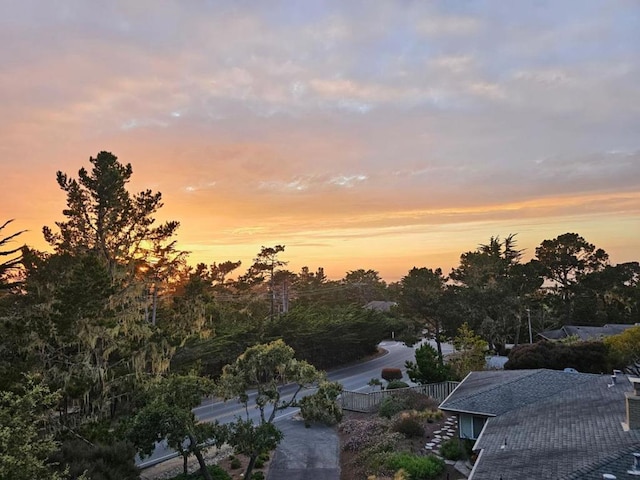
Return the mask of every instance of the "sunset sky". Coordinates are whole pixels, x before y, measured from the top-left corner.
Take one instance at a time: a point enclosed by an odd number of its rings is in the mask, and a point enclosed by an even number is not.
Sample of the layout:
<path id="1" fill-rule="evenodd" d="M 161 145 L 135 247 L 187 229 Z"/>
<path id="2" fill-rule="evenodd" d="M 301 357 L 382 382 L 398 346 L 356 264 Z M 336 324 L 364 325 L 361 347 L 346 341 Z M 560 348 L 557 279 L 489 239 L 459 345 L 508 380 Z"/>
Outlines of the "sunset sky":
<path id="1" fill-rule="evenodd" d="M 165 205 L 159 218 L 180 220 L 178 246 L 191 252 L 190 263 L 243 260 L 242 272 L 262 246 L 285 245 L 289 269 L 324 267 L 329 278 L 340 279 L 349 269 L 375 269 L 389 282 L 401 278 L 412 266 L 449 269 L 457 264 L 460 254 L 488 241 L 490 236 L 514 233 L 529 259 L 540 241 L 573 231 L 607 251 L 613 263 L 640 259 L 640 3 L 632 0 L 494 1 L 170 1 L 0 0 L 0 224 L 13 217 L 12 230 L 28 229 L 19 239 L 44 250 L 41 228 L 61 219 L 66 197 L 54 181 L 57 169 L 73 175 L 102 149 L 133 165 L 132 192 L 148 188 L 162 191 Z"/>

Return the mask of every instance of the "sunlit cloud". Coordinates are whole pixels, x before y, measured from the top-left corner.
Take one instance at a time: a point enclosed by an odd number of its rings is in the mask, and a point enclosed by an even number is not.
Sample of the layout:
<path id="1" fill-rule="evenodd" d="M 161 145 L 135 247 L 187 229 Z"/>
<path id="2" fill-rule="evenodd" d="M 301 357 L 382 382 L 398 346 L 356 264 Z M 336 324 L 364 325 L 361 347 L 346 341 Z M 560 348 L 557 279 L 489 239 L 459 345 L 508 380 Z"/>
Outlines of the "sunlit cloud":
<path id="1" fill-rule="evenodd" d="M 329 183 L 339 186 L 344 187 L 352 187 L 358 183 L 363 182 L 369 178 L 365 175 L 340 175 L 329 180 Z"/>
<path id="2" fill-rule="evenodd" d="M 512 10 L 481 2 L 382 2 L 364 6 L 350 2 L 258 3 L 248 6 L 236 2 L 114 1 L 95 5 L 73 0 L 45 3 L 27 0 L 6 7 L 0 19 L 0 41 L 11 47 L 0 51 L 0 88 L 3 112 L 0 122 L 1 202 L 30 242 L 44 249 L 40 226 L 60 220 L 65 198 L 54 182 L 57 169 L 73 174 L 100 150 L 109 150 L 134 167 L 131 189 L 155 188 L 163 192 L 162 216 L 181 221 L 179 240 L 201 260 L 237 251 L 250 256 L 262 245 L 290 242 L 312 260 L 334 266 L 378 261 L 395 274 L 415 259 L 456 262 L 459 248 L 473 248 L 485 233 L 504 234 L 520 227 L 526 247 L 571 228 L 581 228 L 613 246 L 626 261 L 640 248 L 637 237 L 630 237 L 640 189 L 640 47 L 633 3 L 574 0 L 546 4 L 525 1 Z M 381 260 L 378 250 L 367 238 L 381 243 L 388 256 Z"/>

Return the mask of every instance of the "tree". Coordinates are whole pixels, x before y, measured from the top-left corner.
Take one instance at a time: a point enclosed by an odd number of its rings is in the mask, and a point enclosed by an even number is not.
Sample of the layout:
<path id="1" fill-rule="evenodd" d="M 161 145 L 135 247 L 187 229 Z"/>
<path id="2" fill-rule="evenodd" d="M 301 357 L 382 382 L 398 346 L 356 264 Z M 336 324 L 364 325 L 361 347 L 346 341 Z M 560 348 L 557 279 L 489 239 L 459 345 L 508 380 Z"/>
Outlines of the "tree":
<path id="1" fill-rule="evenodd" d="M 223 429 L 217 423 L 198 422 L 192 410 L 200 404 L 203 396 L 211 394 L 214 389 L 213 383 L 207 378 L 191 376 L 172 376 L 162 379 L 149 387 L 146 395 L 148 402 L 137 413 L 128 426 L 127 437 L 136 447 L 141 454 L 147 456 L 153 452 L 156 442 L 166 439 L 168 445 L 183 456 L 184 473 L 187 474 L 187 460 L 191 454 L 195 455 L 200 466 L 201 475 L 207 480 L 212 480 L 203 457 L 204 450 L 214 445 L 220 445 L 226 440 Z"/>
<path id="2" fill-rule="evenodd" d="M 13 280 L 14 272 L 19 268 L 21 261 L 21 247 L 16 248 L 11 248 L 7 250 L 0 250 L 0 293 L 5 290 L 12 288 L 15 284 Z M 9 235 L 5 237 L 0 237 L 0 249 L 4 249 L 21 234 L 25 232 L 22 230 Z M 4 224 L 0 225 L 0 232 L 10 224 L 13 220 L 4 221 Z"/>
<path id="3" fill-rule="evenodd" d="M 132 174 L 131 164 L 122 165 L 112 153 L 100 152 L 95 159 L 90 157 L 91 171 L 80 168 L 77 180 L 57 171 L 57 183 L 67 196 L 67 207 L 62 211 L 66 221 L 56 222 L 58 232 L 48 227 L 43 228 L 45 239 L 56 249 L 54 254 L 46 254 L 25 248 L 24 261 L 26 276 L 24 301 L 26 314 L 24 320 L 38 336 L 31 351 L 47 380 L 63 390 L 65 413 L 70 398 L 86 417 L 94 419 L 113 418 L 118 407 L 126 404 L 142 373 L 159 373 L 167 369 L 174 348 L 153 324 L 159 288 L 184 256 L 170 240 L 178 226 L 178 222 L 169 221 L 156 227 L 154 215 L 162 205 L 161 194 L 147 190 L 131 196 L 126 187 Z M 144 313 L 149 307 L 148 282 L 152 282 L 153 314 L 151 322 Z M 144 278 L 144 266 L 151 277 Z"/>
<path id="4" fill-rule="evenodd" d="M 371 269 L 359 269 L 347 272 L 341 283 L 348 287 L 347 294 L 347 298 L 349 302 L 362 306 L 372 301 L 386 299 L 386 284 L 379 276 L 379 272 Z"/>
<path id="5" fill-rule="evenodd" d="M 57 183 L 67 195 L 67 208 L 62 211 L 67 220 L 62 222 L 56 222 L 59 232 L 55 232 L 49 227 L 43 227 L 44 238 L 55 248 L 56 252 L 74 254 L 94 252 L 104 259 L 113 276 L 118 266 L 127 265 L 132 268 L 136 266 L 134 261 L 147 258 L 155 247 L 173 236 L 179 225 L 177 221 L 169 221 L 154 227 L 155 219 L 153 215 L 163 206 L 161 193 L 146 190 L 132 196 L 125 188 L 132 174 L 131 164 L 122 165 L 113 154 L 103 151 L 89 160 L 93 167 L 90 173 L 84 167 L 79 170 L 77 179 L 73 179 L 61 171 L 57 171 Z"/>
<path id="6" fill-rule="evenodd" d="M 275 274 L 278 268 L 287 264 L 287 262 L 278 259 L 278 255 L 286 250 L 284 245 L 277 245 L 273 247 L 266 247 L 262 246 L 260 252 L 254 260 L 254 262 L 247 273 L 247 277 L 253 279 L 254 282 L 262 283 L 266 279 L 269 285 L 270 309 L 270 319 L 273 320 L 275 312 Z"/>
<path id="7" fill-rule="evenodd" d="M 424 268 L 413 267 L 406 276 L 401 279 L 401 289 L 399 301 L 399 306 L 401 313 L 418 321 L 426 323 L 436 342 L 439 364 L 443 364 L 441 341 L 442 321 L 440 303 L 445 287 L 446 278 L 442 274 L 440 267 L 435 270 Z"/>
<path id="8" fill-rule="evenodd" d="M 249 479 L 258 455 L 279 442 L 281 434 L 273 424 L 277 412 L 296 404 L 298 393 L 325 379 L 325 375 L 306 362 L 294 359 L 294 350 L 279 339 L 267 344 L 261 344 L 250 347 L 231 364 L 225 366 L 217 385 L 218 394 L 225 400 L 237 397 L 244 406 L 246 414 L 244 420 L 239 418 L 231 427 L 230 439 L 239 443 L 237 447 L 249 456 L 249 463 L 244 477 Z M 259 423 L 255 425 L 249 416 L 249 392 L 256 389 L 255 403 L 259 411 Z M 296 387 L 291 397 L 286 400 L 282 398 L 279 386 L 292 382 Z"/>
<path id="9" fill-rule="evenodd" d="M 453 340 L 453 344 L 456 350 L 455 354 L 449 359 L 449 365 L 457 378 L 462 379 L 472 371 L 477 371 L 484 370 L 486 362 L 485 356 L 488 348 L 487 342 L 473 332 L 466 322 L 458 330 L 458 334 Z"/>
<path id="10" fill-rule="evenodd" d="M 51 414 L 58 400 L 58 395 L 49 391 L 48 387 L 28 376 L 23 383 L 14 391 L 0 391 L 0 478 L 16 480 L 30 480 L 38 478 L 45 478 L 53 480 L 63 479 L 62 475 L 58 474 L 48 462 L 49 457 L 57 448 L 57 444 L 50 434 L 45 434 L 43 429 L 47 416 Z"/>
<path id="11" fill-rule="evenodd" d="M 629 328 L 621 334 L 611 336 L 604 339 L 604 343 L 609 349 L 609 353 L 611 361 L 614 367 L 636 376 L 640 375 L 640 325 Z"/>
<path id="12" fill-rule="evenodd" d="M 572 287 L 573 296 L 572 323 L 578 323 L 582 325 L 601 325 L 609 323 L 634 323 L 640 316 L 640 264 L 636 262 L 628 262 L 613 266 L 608 264 L 600 270 L 588 273 L 582 276 L 579 282 Z"/>
<path id="13" fill-rule="evenodd" d="M 466 322 L 483 336 L 496 351 L 501 351 L 510 339 L 517 344 L 519 340 L 523 315 L 530 302 L 531 297 L 542 284 L 538 261 L 532 261 L 525 264 L 520 263 L 523 251 L 516 248 L 515 234 L 510 234 L 502 241 L 499 236 L 491 237 L 489 243 L 481 245 L 474 251 L 462 253 L 458 267 L 452 270 L 449 278 L 456 283 L 448 288 L 456 294 L 446 300 L 453 300 L 459 304 L 455 306 L 448 302 L 448 310 L 458 313 L 458 319 L 455 323 L 459 326 Z"/>
<path id="14" fill-rule="evenodd" d="M 583 237 L 575 233 L 565 233 L 551 240 L 544 240 L 535 251 L 536 257 L 544 269 L 544 276 L 554 284 L 562 306 L 562 312 L 558 312 L 565 322 L 569 322 L 573 314 L 573 298 L 575 294 L 575 286 L 588 274 L 602 270 L 608 263 L 608 254 L 603 250 L 586 241 Z"/>
<path id="15" fill-rule="evenodd" d="M 412 381 L 420 384 L 435 383 L 448 380 L 451 374 L 449 366 L 441 362 L 437 350 L 428 343 L 425 343 L 416 350 L 415 359 L 415 363 L 408 360 L 405 364 L 407 374 Z"/>
<path id="16" fill-rule="evenodd" d="M 537 258 L 545 269 L 545 275 L 548 279 L 557 283 L 562 289 L 567 290 L 580 279 L 581 275 L 601 270 L 607 264 L 608 256 L 604 250 L 600 249 L 589 243 L 582 237 L 575 233 L 566 233 L 551 240 L 544 240 L 535 252 Z"/>

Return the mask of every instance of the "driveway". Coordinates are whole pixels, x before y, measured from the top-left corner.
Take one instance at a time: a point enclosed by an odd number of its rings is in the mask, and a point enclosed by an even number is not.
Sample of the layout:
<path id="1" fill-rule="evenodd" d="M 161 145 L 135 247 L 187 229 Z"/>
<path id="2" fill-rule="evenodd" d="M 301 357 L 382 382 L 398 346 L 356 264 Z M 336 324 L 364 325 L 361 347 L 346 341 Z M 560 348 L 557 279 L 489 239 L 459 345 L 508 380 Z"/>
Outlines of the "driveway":
<path id="1" fill-rule="evenodd" d="M 297 415 L 279 421 L 278 428 L 284 433 L 284 438 L 278 446 L 270 466 L 267 480 L 339 480 L 340 476 L 339 449 L 339 442 L 336 428 L 315 424 L 310 427 L 306 428 L 302 419 Z"/>

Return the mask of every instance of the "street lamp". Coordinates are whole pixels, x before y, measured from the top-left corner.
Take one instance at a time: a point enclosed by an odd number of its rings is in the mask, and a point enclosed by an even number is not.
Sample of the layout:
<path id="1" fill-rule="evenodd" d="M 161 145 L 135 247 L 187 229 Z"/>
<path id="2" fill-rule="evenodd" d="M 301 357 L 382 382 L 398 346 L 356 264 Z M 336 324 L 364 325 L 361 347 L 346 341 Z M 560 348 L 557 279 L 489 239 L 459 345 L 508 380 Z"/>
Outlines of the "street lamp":
<path id="1" fill-rule="evenodd" d="M 526 309 L 528 316 L 528 322 L 529 336 L 530 344 L 532 344 L 532 332 L 531 321 L 530 310 L 531 309 L 527 308 Z"/>

